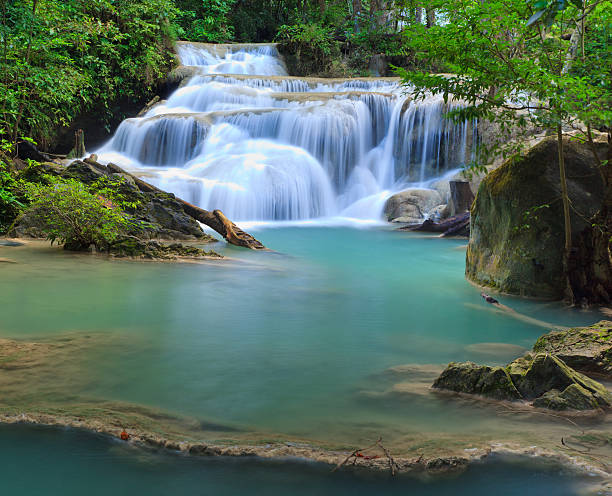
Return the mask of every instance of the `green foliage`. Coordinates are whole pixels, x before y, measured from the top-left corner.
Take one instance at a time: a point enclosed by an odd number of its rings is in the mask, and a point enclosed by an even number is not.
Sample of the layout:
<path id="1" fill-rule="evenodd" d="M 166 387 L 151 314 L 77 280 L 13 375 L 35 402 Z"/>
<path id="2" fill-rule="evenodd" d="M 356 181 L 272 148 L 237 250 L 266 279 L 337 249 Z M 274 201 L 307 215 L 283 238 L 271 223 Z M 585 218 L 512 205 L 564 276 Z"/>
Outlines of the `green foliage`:
<path id="1" fill-rule="evenodd" d="M 24 207 L 26 201 L 22 187 L 23 181 L 17 180 L 10 166 L 7 158 L 11 153 L 13 149 L 12 143 L 8 140 L 4 139 L 0 139 L 0 234 L 4 233 L 9 228 L 13 221 Z"/>
<path id="2" fill-rule="evenodd" d="M 527 231 L 531 228 L 531 223 L 537 223 L 540 219 L 539 215 L 539 211 L 543 209 L 549 209 L 551 204 L 542 204 L 531 208 L 524 211 L 522 215 L 522 219 L 523 223 L 512 228 L 515 233 Z"/>
<path id="3" fill-rule="evenodd" d="M 133 226 L 133 221 L 123 213 L 120 207 L 108 199 L 96 193 L 79 181 L 74 179 L 61 179 L 51 176 L 47 176 L 47 184 L 30 183 L 28 189 L 32 202 L 28 210 L 41 221 L 41 229 L 52 243 L 56 241 L 64 244 L 66 248 L 76 250 L 84 250 L 93 245 L 100 249 L 107 249 L 124 233 Z"/>
<path id="4" fill-rule="evenodd" d="M 338 51 L 337 43 L 334 43 L 332 30 L 318 23 L 310 23 L 308 24 L 284 25 L 279 28 L 278 35 L 279 40 L 285 41 L 298 47 L 310 46 L 314 53 L 318 54 L 322 57 L 333 55 Z"/>
<path id="5" fill-rule="evenodd" d="M 478 2 L 470 0 L 452 0 L 435 3 L 438 13 L 446 22 L 428 29 L 421 25 L 411 26 L 405 33 L 405 43 L 423 63 L 433 59 L 445 65 L 450 74 L 430 74 L 422 70 L 408 70 L 398 69 L 398 73 L 413 90 L 418 98 L 433 93 L 442 94 L 446 100 L 454 98 L 466 104 L 448 115 L 456 119 L 482 119 L 497 123 L 500 130 L 498 142 L 482 150 L 490 152 L 513 143 L 511 135 L 534 128 L 581 127 L 581 120 L 609 128 L 612 117 L 609 103 L 612 99 L 609 70 L 612 65 L 610 51 L 596 49 L 595 63 L 586 54 L 584 60 L 571 56 L 572 42 L 561 35 L 575 28 L 584 11 L 576 8 L 575 2 L 565 3 L 563 9 L 558 9 L 550 25 L 545 26 L 537 19 L 529 24 L 528 19 L 534 14 L 534 7 L 522 0 L 513 0 Z M 585 19 L 587 32 L 597 32 L 611 19 L 609 14 L 602 15 L 611 7 L 601 5 Z M 536 6 L 543 6 L 542 2 L 536 2 Z"/>
<path id="6" fill-rule="evenodd" d="M 24 206 L 17 195 L 18 184 L 5 163 L 0 160 L 0 233 L 4 233 Z"/>
<path id="7" fill-rule="evenodd" d="M 0 124 L 13 140 L 20 134 L 32 136 L 43 146 L 50 141 L 57 127 L 68 125 L 78 114 L 95 109 L 109 118 L 113 111 L 112 103 L 120 99 L 138 99 L 148 94 L 151 89 L 168 71 L 173 63 L 172 44 L 174 33 L 171 23 L 177 12 L 172 0 L 24 0 L 17 2 L 0 2 Z"/>
<path id="8" fill-rule="evenodd" d="M 340 57 L 340 44 L 334 38 L 332 29 L 319 23 L 301 23 L 293 25 L 284 25 L 279 28 L 277 39 L 282 45 L 285 56 L 296 61 L 289 60 L 290 64 L 298 69 L 300 75 L 307 75 L 318 74 L 325 75 L 331 72 L 335 61 Z"/>
<path id="9" fill-rule="evenodd" d="M 176 0 L 176 4 L 179 9 L 178 15 L 175 22 L 178 26 L 177 33 L 180 38 L 194 41 L 220 43 L 232 41 L 234 36 L 234 29 L 229 20 L 228 16 L 237 0 Z"/>

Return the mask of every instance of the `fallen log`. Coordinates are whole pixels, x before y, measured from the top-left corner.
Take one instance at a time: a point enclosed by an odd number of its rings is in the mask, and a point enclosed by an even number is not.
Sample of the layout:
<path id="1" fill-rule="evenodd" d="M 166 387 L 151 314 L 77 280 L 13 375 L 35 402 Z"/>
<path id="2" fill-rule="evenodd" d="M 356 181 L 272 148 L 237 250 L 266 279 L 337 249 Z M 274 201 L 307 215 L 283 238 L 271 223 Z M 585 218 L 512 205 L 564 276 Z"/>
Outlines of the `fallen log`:
<path id="1" fill-rule="evenodd" d="M 208 211 L 193 205 L 173 195 L 172 195 L 176 201 L 182 205 L 185 213 L 200 222 L 210 227 L 222 236 L 229 243 L 238 246 L 257 250 L 266 248 L 262 243 L 249 234 L 243 231 L 225 216 L 220 210 Z M 170 194 L 144 181 L 113 163 L 109 163 L 107 167 L 110 171 L 131 177 L 140 190 L 144 192 Z"/>
<path id="2" fill-rule="evenodd" d="M 422 224 L 414 226 L 408 226 L 400 228 L 400 230 L 416 231 L 423 232 L 441 233 L 441 237 L 456 235 L 462 235 L 464 229 L 469 228 L 470 218 L 470 212 L 466 212 L 459 215 L 449 218 L 437 223 L 430 219 L 426 219 Z"/>

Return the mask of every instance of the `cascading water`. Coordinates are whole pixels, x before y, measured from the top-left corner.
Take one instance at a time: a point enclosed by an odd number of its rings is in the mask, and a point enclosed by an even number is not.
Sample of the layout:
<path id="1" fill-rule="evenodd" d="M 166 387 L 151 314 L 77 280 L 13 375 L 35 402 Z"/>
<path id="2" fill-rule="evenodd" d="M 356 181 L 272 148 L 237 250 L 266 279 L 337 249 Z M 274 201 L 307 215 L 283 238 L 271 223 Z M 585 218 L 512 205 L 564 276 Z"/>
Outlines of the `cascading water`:
<path id="1" fill-rule="evenodd" d="M 322 79 L 290 77 L 273 45 L 208 45 L 180 42 L 177 48 L 182 63 L 193 67 L 194 75 L 165 101 L 152 108 L 143 117 L 124 120 L 110 142 L 96 152 L 102 162 L 115 162 L 137 174 L 145 174 L 152 183 L 206 209 L 222 209 L 232 220 L 293 220 L 337 216 L 371 219 L 380 218 L 385 199 L 395 192 L 411 187 L 417 187 L 465 163 L 471 152 L 473 129 L 467 123 L 456 124 L 442 118 L 448 106 L 437 96 L 416 103 L 404 94 L 396 78 Z"/>

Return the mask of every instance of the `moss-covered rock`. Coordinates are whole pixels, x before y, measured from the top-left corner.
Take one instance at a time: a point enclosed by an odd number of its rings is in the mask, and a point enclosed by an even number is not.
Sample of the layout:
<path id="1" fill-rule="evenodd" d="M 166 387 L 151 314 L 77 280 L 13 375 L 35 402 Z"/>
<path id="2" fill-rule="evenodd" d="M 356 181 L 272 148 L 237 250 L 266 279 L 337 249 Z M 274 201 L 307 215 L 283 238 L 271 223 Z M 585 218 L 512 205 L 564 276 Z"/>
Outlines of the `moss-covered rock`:
<path id="1" fill-rule="evenodd" d="M 514 380 L 514 384 L 523 397 L 527 399 L 534 399 L 549 391 L 554 389 L 565 392 L 566 388 L 572 385 L 577 385 L 590 393 L 595 404 L 602 407 L 612 406 L 612 396 L 602 384 L 574 370 L 556 356 L 544 353 L 535 354 L 529 367 L 525 373 Z"/>
<path id="2" fill-rule="evenodd" d="M 198 222 L 184 211 L 183 205 L 170 193 L 141 191 L 129 175 L 115 173 L 111 168 L 86 158 L 84 161 L 78 160 L 65 167 L 54 163 L 44 163 L 24 171 L 24 177 L 30 181 L 44 181 L 45 174 L 75 179 L 89 185 L 103 179 L 109 180 L 113 190 L 123 196 L 125 203 L 133 205 L 124 210 L 137 221 L 129 234 L 142 239 L 193 240 L 204 242 L 216 241 L 213 237 L 205 233 Z M 40 219 L 34 211 L 28 211 L 19 217 L 8 235 L 15 237 L 44 237 L 40 227 Z"/>
<path id="3" fill-rule="evenodd" d="M 472 362 L 463 362 L 461 363 L 451 362 L 434 383 L 432 387 L 439 389 L 444 389 L 471 394 L 477 394 L 500 400 L 513 400 L 522 398 L 520 394 L 515 387 L 507 371 L 501 367 L 491 367 L 478 365 Z"/>
<path id="4" fill-rule="evenodd" d="M 562 252 L 564 244 L 564 230 L 557 153 L 557 144 L 555 138 L 546 138 L 523 155 L 509 160 L 492 172 L 482 181 L 471 211 L 471 235 L 466 257 L 466 276 L 474 282 L 509 293 L 558 299 L 562 298 L 565 285 L 562 267 Z M 572 229 L 575 236 L 587 226 L 587 219 L 596 213 L 601 205 L 603 197 L 603 183 L 594 162 L 592 153 L 585 144 L 567 140 L 564 142 L 569 196 L 579 213 L 572 213 Z"/>
<path id="5" fill-rule="evenodd" d="M 434 383 L 432 387 L 470 394 L 475 394 L 499 400 L 533 400 L 533 406 L 558 410 L 585 410 L 601 408 L 609 408 L 612 404 L 612 395 L 603 385 L 572 369 L 561 360 L 550 354 L 541 353 L 533 355 L 527 355 L 512 362 L 505 368 L 478 365 L 471 362 L 457 363 L 451 362 Z"/>
<path id="6" fill-rule="evenodd" d="M 582 372 L 599 374 L 612 377 L 612 321 L 601 321 L 591 326 L 573 328 L 562 331 L 553 331 L 540 337 L 536 342 L 533 348 L 535 352 L 553 353 L 574 369 Z"/>

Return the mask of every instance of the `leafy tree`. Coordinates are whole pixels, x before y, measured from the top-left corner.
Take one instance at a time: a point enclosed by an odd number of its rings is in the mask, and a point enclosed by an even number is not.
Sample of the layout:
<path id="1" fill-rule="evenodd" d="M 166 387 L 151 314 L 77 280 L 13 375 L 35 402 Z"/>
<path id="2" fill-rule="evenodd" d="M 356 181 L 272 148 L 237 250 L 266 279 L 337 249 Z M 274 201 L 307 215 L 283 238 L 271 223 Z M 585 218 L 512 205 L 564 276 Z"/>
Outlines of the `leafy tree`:
<path id="1" fill-rule="evenodd" d="M 498 145 L 508 142 L 511 131 L 531 125 L 551 130 L 557 135 L 560 179 L 565 226 L 564 261 L 567 267 L 572 247 L 570 212 L 571 205 L 567 192 L 563 151 L 563 130 L 574 127 L 583 131 L 586 139 L 590 139 L 590 125 L 595 121 L 599 127 L 610 129 L 612 114 L 609 103 L 612 99 L 609 83 L 605 83 L 601 69 L 590 70 L 586 59 L 578 71 L 573 65 L 575 36 L 566 41 L 564 32 L 591 26 L 597 29 L 602 15 L 610 6 L 587 0 L 574 0 L 571 4 L 555 0 L 553 8 L 547 2 L 539 1 L 532 5 L 522 0 L 487 1 L 467 0 L 450 0 L 433 5 L 445 22 L 429 28 L 416 24 L 406 31 L 406 44 L 424 60 L 436 60 L 444 63 L 451 75 L 431 74 L 417 70 L 397 70 L 407 84 L 413 86 L 417 98 L 432 93 L 442 94 L 446 100 L 453 98 L 463 101 L 466 105 L 450 113 L 451 118 L 485 119 L 497 123 L 501 130 Z M 610 54 L 599 54 L 603 57 L 596 67 L 606 67 L 609 75 Z M 567 298 L 574 299 L 568 282 Z M 584 120 L 589 124 L 585 129 Z"/>
<path id="2" fill-rule="evenodd" d="M 21 135 L 31 136 L 43 147 L 51 142 L 58 127 L 67 125 L 81 113 L 94 110 L 108 119 L 116 112 L 115 103 L 121 99 L 134 100 L 146 98 L 157 82 L 166 75 L 174 61 L 173 46 L 174 32 L 171 23 L 177 13 L 172 0 L 24 0 L 18 1 L 0 0 L 0 129 L 14 141 Z"/>

